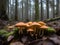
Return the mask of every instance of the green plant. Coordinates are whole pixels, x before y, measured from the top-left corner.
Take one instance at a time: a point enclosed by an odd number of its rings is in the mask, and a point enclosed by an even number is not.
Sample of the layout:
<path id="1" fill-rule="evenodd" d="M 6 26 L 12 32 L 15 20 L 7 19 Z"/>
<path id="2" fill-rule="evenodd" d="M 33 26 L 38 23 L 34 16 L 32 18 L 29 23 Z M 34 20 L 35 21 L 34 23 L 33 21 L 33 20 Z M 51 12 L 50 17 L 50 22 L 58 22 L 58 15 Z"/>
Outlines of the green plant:
<path id="1" fill-rule="evenodd" d="M 55 33 L 56 31 L 54 28 L 50 27 L 45 30 L 49 33 Z"/>
<path id="2" fill-rule="evenodd" d="M 48 31 L 54 31 L 55 33 L 55 29 L 51 27 L 47 28 Z"/>

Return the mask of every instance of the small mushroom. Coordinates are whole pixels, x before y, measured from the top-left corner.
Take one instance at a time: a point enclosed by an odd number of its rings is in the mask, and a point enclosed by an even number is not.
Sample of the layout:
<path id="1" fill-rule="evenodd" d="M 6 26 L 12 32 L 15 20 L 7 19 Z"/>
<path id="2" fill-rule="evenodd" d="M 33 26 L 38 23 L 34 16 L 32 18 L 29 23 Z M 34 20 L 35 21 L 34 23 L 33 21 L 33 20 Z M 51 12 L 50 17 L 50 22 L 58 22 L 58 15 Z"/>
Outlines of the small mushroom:
<path id="1" fill-rule="evenodd" d="M 26 27 L 29 27 L 32 23 L 33 22 L 28 22 L 27 24 L 26 22 Z"/>
<path id="2" fill-rule="evenodd" d="M 47 24 L 41 21 L 40 21 L 38 23 L 42 26 Z"/>
<path id="3" fill-rule="evenodd" d="M 15 25 L 12 25 L 7 27 L 8 29 L 6 30 L 11 31 L 14 29 Z"/>
<path id="4" fill-rule="evenodd" d="M 34 32 L 34 34 L 36 34 L 35 36 L 37 37 L 37 30 L 38 32 L 37 27 L 38 29 L 41 25 L 36 22 L 33 22 L 30 26 L 30 28 L 33 28 Z M 38 38 L 36 38 L 36 39 L 37 39 Z"/>
<path id="5" fill-rule="evenodd" d="M 46 25 L 39 27 L 42 29 L 47 29 L 48 27 L 49 26 L 44 26 Z"/>
<path id="6" fill-rule="evenodd" d="M 44 25 L 40 27 L 40 28 L 42 32 L 40 33 L 43 33 L 39 36 L 43 36 L 44 34 L 45 29 L 48 29 L 49 27 Z"/>
<path id="7" fill-rule="evenodd" d="M 28 31 L 32 37 L 34 35 L 31 33 L 35 31 L 31 28 L 27 29 L 27 33 Z"/>
<path id="8" fill-rule="evenodd" d="M 29 26 L 30 25 L 34 22 L 28 22 Z"/>
<path id="9" fill-rule="evenodd" d="M 36 22 L 34 22 L 29 26 L 33 28 L 36 33 L 36 29 L 40 27 L 41 25 Z"/>
<path id="10" fill-rule="evenodd" d="M 35 30 L 31 29 L 26 30 L 29 32 L 33 32 Z"/>
<path id="11" fill-rule="evenodd" d="M 14 26 L 19 27 L 20 27 L 19 34 L 21 32 L 23 35 L 23 29 L 25 29 L 26 25 L 25 23 L 21 22 L 18 23 Z"/>

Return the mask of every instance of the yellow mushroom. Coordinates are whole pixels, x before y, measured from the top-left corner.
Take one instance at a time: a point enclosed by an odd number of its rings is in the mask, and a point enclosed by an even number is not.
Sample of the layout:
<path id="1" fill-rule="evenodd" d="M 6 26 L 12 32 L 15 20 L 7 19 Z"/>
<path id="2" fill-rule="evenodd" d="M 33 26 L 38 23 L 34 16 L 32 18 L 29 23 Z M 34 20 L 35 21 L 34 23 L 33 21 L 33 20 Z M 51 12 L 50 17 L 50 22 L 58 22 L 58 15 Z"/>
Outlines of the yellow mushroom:
<path id="1" fill-rule="evenodd" d="M 30 35 L 33 36 L 34 34 L 33 35 L 34 30 L 32 28 L 28 28 L 30 29 L 27 29 L 27 33 L 28 31 Z"/>
<path id="2" fill-rule="evenodd" d="M 41 25 L 36 22 L 34 22 L 30 25 L 30 29 L 31 27 L 34 31 L 34 35 L 35 34 L 37 40 L 37 33 L 35 33 L 39 30 L 36 29 L 39 28 Z"/>
<path id="3" fill-rule="evenodd" d="M 28 22 L 29 26 L 30 25 L 34 22 Z"/>
<path id="4" fill-rule="evenodd" d="M 29 22 L 27 23 L 26 24 L 27 29 L 32 23 L 33 22 Z"/>
<path id="5" fill-rule="evenodd" d="M 41 25 L 36 22 L 34 22 L 29 26 L 34 29 L 35 33 L 37 31 L 35 30 L 41 26 Z"/>
<path id="6" fill-rule="evenodd" d="M 12 26 L 8 26 L 7 29 L 8 31 L 12 31 L 15 27 L 15 25 L 10 25 Z"/>
<path id="7" fill-rule="evenodd" d="M 47 29 L 49 27 L 44 25 L 40 27 L 40 28 L 42 32 L 40 33 L 43 33 L 39 36 L 43 36 L 44 34 L 45 29 Z"/>
<path id="8" fill-rule="evenodd" d="M 47 24 L 41 21 L 40 21 L 38 23 L 42 26 Z"/>
<path id="9" fill-rule="evenodd" d="M 24 22 L 20 22 L 18 23 L 14 26 L 19 27 L 20 27 L 19 34 L 21 32 L 23 35 L 23 29 L 25 29 L 26 25 Z"/>

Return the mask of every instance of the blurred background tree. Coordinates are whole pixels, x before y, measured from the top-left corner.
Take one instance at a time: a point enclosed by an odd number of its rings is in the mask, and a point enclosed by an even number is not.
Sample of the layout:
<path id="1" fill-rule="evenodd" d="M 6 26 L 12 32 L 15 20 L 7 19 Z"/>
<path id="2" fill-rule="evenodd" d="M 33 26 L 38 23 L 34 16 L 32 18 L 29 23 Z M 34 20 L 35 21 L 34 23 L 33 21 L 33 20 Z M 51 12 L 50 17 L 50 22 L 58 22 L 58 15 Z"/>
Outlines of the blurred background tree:
<path id="1" fill-rule="evenodd" d="M 5 15 L 0 17 L 3 18 L 1 17 L 6 17 L 5 16 L 6 15 L 7 19 L 9 18 L 9 20 L 14 20 L 23 21 L 27 22 L 27 20 L 32 21 L 41 20 L 45 20 L 45 19 L 59 17 L 60 15 L 59 16 L 60 12 L 59 14 L 60 8 L 60 0 L 7 0 L 9 1 L 5 0 L 0 0 L 0 2 L 3 2 L 1 3 L 0 4 L 0 15 L 1 15 Z M 5 14 L 3 14 L 2 13 L 4 12 Z"/>

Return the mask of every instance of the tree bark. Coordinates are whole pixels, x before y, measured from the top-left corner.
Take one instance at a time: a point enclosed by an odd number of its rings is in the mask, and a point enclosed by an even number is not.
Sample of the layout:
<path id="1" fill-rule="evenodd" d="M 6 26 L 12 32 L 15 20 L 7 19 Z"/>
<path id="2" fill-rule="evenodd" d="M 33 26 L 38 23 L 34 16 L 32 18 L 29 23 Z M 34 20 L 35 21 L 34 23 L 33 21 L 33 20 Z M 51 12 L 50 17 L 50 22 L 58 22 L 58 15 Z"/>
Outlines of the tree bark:
<path id="1" fill-rule="evenodd" d="M 15 0 L 15 19 L 17 22 L 18 18 L 18 14 L 17 7 L 18 3 L 17 0 Z"/>
<path id="2" fill-rule="evenodd" d="M 23 0 L 22 1 L 22 22 L 23 20 Z"/>
<path id="3" fill-rule="evenodd" d="M 35 21 L 38 21 L 39 19 L 39 0 L 35 0 Z"/>
<path id="4" fill-rule="evenodd" d="M 47 14 L 47 20 L 49 17 L 49 0 L 46 0 L 46 4 Z"/>
<path id="5" fill-rule="evenodd" d="M 55 18 L 54 7 L 54 0 L 53 1 L 53 7 L 52 5 L 53 11 L 53 18 Z"/>
<path id="6" fill-rule="evenodd" d="M 58 18 L 59 15 L 59 0 L 57 0 L 57 5 L 56 8 L 57 6 L 56 14 Z"/>
<path id="7" fill-rule="evenodd" d="M 41 1 L 41 20 L 43 20 L 43 5 L 42 0 Z"/>
<path id="8" fill-rule="evenodd" d="M 28 0 L 26 0 L 25 5 L 25 22 L 28 22 L 29 21 L 28 16 Z"/>

